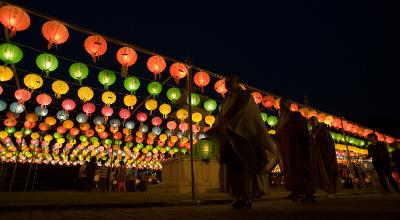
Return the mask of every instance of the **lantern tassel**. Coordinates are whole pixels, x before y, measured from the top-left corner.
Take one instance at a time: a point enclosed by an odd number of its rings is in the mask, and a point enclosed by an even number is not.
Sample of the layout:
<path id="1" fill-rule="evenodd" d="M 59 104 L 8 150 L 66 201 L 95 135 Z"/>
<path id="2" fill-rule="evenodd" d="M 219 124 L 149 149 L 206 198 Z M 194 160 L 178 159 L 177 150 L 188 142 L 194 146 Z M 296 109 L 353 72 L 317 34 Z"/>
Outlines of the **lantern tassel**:
<path id="1" fill-rule="evenodd" d="M 50 41 L 49 40 L 47 47 L 48 50 L 50 50 L 52 46 L 53 43 Z"/>
<path id="2" fill-rule="evenodd" d="M 96 63 L 96 58 L 97 58 L 93 53 L 92 55 L 93 63 Z"/>
<path id="3" fill-rule="evenodd" d="M 127 77 L 128 73 L 128 66 L 124 65 L 122 65 L 121 68 L 121 76 L 125 78 Z"/>

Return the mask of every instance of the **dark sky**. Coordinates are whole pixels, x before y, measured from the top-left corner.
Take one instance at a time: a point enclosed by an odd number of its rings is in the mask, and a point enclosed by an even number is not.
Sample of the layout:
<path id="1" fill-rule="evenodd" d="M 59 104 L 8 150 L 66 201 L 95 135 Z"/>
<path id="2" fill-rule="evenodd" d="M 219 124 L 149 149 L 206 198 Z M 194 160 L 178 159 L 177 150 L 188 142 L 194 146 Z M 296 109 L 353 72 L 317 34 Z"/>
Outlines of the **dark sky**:
<path id="1" fill-rule="evenodd" d="M 297 0 L 252 2 L 248 1 L 217 3 L 219 1 L 189 1 L 177 3 L 170 1 L 85 1 L 19 1 L 13 1 L 62 19 L 169 56 L 184 60 L 189 55 L 195 65 L 222 74 L 233 73 L 239 75 L 244 82 L 282 96 L 288 96 L 301 103 L 306 94 L 312 106 L 322 110 L 381 130 L 399 136 L 398 98 L 399 50 L 399 35 L 392 30 L 393 25 L 398 25 L 383 1 L 362 0 L 342 1 L 301 1 Z"/>

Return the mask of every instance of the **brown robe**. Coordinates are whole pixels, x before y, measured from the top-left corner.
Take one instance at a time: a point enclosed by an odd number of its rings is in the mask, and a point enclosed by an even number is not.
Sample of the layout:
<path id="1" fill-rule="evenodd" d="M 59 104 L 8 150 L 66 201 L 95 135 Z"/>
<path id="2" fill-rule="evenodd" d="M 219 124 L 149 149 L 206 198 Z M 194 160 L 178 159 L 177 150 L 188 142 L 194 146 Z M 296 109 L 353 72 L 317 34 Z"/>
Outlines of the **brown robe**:
<path id="1" fill-rule="evenodd" d="M 323 190 L 328 193 L 333 193 L 337 192 L 338 186 L 338 166 L 336 158 L 336 154 L 334 142 L 327 128 L 320 124 L 311 130 L 310 141 L 311 160 L 313 172 L 314 186 Z"/>
<path id="2" fill-rule="evenodd" d="M 292 112 L 290 111 L 285 114 L 282 114 L 278 124 L 277 131 L 280 154 L 282 161 L 282 167 L 284 178 L 284 184 L 286 189 L 296 194 L 312 194 L 314 191 L 312 180 L 312 173 L 310 165 L 309 140 L 309 135 L 306 122 L 299 112 Z"/>

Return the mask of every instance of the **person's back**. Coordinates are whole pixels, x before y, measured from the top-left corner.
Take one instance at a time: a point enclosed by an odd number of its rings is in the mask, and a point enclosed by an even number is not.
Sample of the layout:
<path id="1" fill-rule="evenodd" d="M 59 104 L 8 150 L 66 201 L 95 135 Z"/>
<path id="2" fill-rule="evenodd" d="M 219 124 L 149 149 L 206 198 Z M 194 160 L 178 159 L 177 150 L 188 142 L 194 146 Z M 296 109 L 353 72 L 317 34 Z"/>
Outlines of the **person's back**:
<path id="1" fill-rule="evenodd" d="M 390 167 L 390 157 L 387 149 L 383 142 L 378 142 L 375 144 L 370 144 L 368 147 L 369 158 L 370 157 L 372 157 L 372 160 L 374 167 Z"/>

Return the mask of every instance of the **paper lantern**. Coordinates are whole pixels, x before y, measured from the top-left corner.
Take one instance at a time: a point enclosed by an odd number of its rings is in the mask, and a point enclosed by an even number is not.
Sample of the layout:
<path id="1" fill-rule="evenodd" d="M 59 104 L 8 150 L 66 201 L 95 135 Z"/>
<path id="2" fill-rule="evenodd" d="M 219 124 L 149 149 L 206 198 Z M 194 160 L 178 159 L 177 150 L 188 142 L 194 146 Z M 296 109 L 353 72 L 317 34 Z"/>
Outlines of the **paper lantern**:
<path id="1" fill-rule="evenodd" d="M 220 94 L 224 97 L 225 93 L 228 91 L 225 86 L 225 79 L 221 79 L 219 80 L 215 83 L 214 88 L 216 91 L 217 92 Z"/>
<path id="2" fill-rule="evenodd" d="M 123 121 L 127 120 L 130 116 L 131 114 L 129 110 L 127 109 L 122 109 L 119 111 L 119 115 Z"/>
<path id="3" fill-rule="evenodd" d="M 3 66 L 1 64 L 0 69 L 0 81 L 2 82 L 9 81 L 13 76 L 13 72 L 9 67 Z"/>
<path id="4" fill-rule="evenodd" d="M 173 103 L 174 103 L 179 100 L 181 96 L 181 92 L 180 92 L 179 88 L 173 87 L 167 90 L 167 98 Z"/>
<path id="5" fill-rule="evenodd" d="M 61 44 L 66 42 L 69 36 L 69 33 L 67 28 L 61 23 L 53 20 L 54 21 L 48 21 L 43 24 L 42 29 L 42 33 L 44 37 L 48 42 L 48 49 L 51 49 L 52 45 L 53 44 L 57 44 L 55 45 Z"/>
<path id="6" fill-rule="evenodd" d="M 217 150 L 217 145 L 213 142 L 210 140 L 206 139 L 202 139 L 197 142 L 195 150 L 196 150 L 196 156 L 197 154 L 199 158 L 203 160 L 209 160 L 213 158 Z"/>
<path id="7" fill-rule="evenodd" d="M 15 64 L 21 61 L 23 57 L 23 53 L 21 49 L 17 46 L 10 43 L 4 43 L 0 45 L 0 59 L 6 64 Z"/>
<path id="8" fill-rule="evenodd" d="M 76 121 L 81 124 L 86 123 L 88 118 L 86 114 L 84 113 L 79 113 L 76 117 Z"/>
<path id="9" fill-rule="evenodd" d="M 79 134 L 80 130 L 78 128 L 74 127 L 73 126 L 70 130 L 70 134 L 73 136 L 77 136 Z"/>
<path id="10" fill-rule="evenodd" d="M 7 5 L 0 8 L 0 22 L 10 31 L 9 36 L 11 37 L 15 36 L 16 32 L 26 30 L 30 25 L 30 19 L 28 14 L 22 9 L 18 7 L 10 5 Z"/>
<path id="11" fill-rule="evenodd" d="M 204 103 L 204 109 L 208 111 L 210 113 L 212 113 L 217 107 L 217 102 L 213 99 L 207 99 Z"/>
<path id="12" fill-rule="evenodd" d="M 143 122 L 147 120 L 147 116 L 146 113 L 140 112 L 139 111 L 136 117 L 137 120 L 143 123 Z"/>
<path id="13" fill-rule="evenodd" d="M 202 119 L 202 114 L 198 112 L 196 112 L 192 114 L 192 121 L 193 121 L 198 124 Z"/>
<path id="14" fill-rule="evenodd" d="M 101 116 L 97 116 L 93 119 L 93 123 L 97 125 L 103 125 L 105 122 L 105 118 Z M 103 109 L 106 107 L 103 107 L 102 112 L 103 114 Z M 110 116 L 113 114 L 109 115 Z"/>
<path id="15" fill-rule="evenodd" d="M 0 86 L 0 96 L 3 92 L 3 88 L 4 87 Z"/>
<path id="16" fill-rule="evenodd" d="M 330 126 L 332 125 L 333 121 L 333 116 L 329 115 L 325 118 L 324 123 Z"/>
<path id="17" fill-rule="evenodd" d="M 316 112 L 318 111 L 310 109 L 308 116 L 308 118 L 310 118 L 314 116 L 316 117 L 318 113 Z"/>
<path id="18" fill-rule="evenodd" d="M 308 118 L 309 110 L 308 108 L 300 108 L 299 111 L 302 115 L 303 117 Z"/>
<path id="19" fill-rule="evenodd" d="M 326 117 L 326 114 L 322 113 L 318 113 L 320 114 L 317 114 L 317 118 L 320 123 L 323 123 Z"/>
<path id="20" fill-rule="evenodd" d="M 276 125 L 278 122 L 278 118 L 275 116 L 272 115 L 268 117 L 267 120 L 268 125 L 272 127 Z"/>
<path id="21" fill-rule="evenodd" d="M 167 128 L 171 131 L 175 130 L 177 126 L 177 123 L 174 121 L 168 121 L 167 124 Z"/>
<path id="22" fill-rule="evenodd" d="M 262 100 L 262 105 L 267 108 L 269 108 L 273 107 L 275 102 L 275 98 L 271 95 L 267 95 L 263 97 Z"/>
<path id="23" fill-rule="evenodd" d="M 291 103 L 290 110 L 293 111 L 298 111 L 298 105 L 294 103 Z"/>
<path id="24" fill-rule="evenodd" d="M 63 101 L 62 104 L 63 109 L 68 113 L 74 109 L 75 109 L 76 105 L 76 103 L 71 99 L 67 99 Z"/>
<path id="25" fill-rule="evenodd" d="M 208 85 L 210 81 L 210 78 L 209 74 L 203 71 L 201 71 L 197 72 L 194 76 L 194 82 L 197 86 L 201 88 L 201 92 L 203 92 L 203 88 Z"/>
<path id="26" fill-rule="evenodd" d="M 254 99 L 254 100 L 256 103 L 257 104 L 261 103 L 263 98 L 260 92 L 255 91 L 251 93 Z"/>
<path id="27" fill-rule="evenodd" d="M 4 111 L 7 107 L 7 103 L 3 100 L 0 100 L 0 112 Z"/>
<path id="28" fill-rule="evenodd" d="M 114 84 L 115 80 L 116 82 L 116 77 L 114 72 L 109 70 L 103 70 L 99 72 L 98 78 L 99 82 L 103 85 L 104 85 L 104 89 L 107 90 L 110 85 Z"/>
<path id="29" fill-rule="evenodd" d="M 44 107 L 51 104 L 52 100 L 51 96 L 48 95 L 44 93 L 40 93 L 42 94 L 39 94 L 36 98 L 37 103 L 41 105 L 41 107 Z"/>
<path id="30" fill-rule="evenodd" d="M 39 88 L 43 85 L 43 79 L 37 74 L 27 74 L 24 78 L 24 84 L 32 91 Z"/>
<path id="31" fill-rule="evenodd" d="M 25 129 L 26 127 L 25 134 L 27 134 L 27 132 L 31 133 L 30 132 L 32 131 L 28 131 L 29 130 L 27 129 L 32 129 L 36 126 L 36 122 L 34 121 L 25 121 L 24 124 Z"/>
<path id="32" fill-rule="evenodd" d="M 129 121 L 125 122 L 125 125 L 124 125 L 127 129 L 132 130 L 135 128 L 135 122 L 133 121 Z"/>
<path id="33" fill-rule="evenodd" d="M 38 116 L 34 113 L 28 113 L 26 116 L 26 121 L 34 122 L 38 120 Z"/>
<path id="34" fill-rule="evenodd" d="M 50 126 L 48 124 L 44 123 L 40 123 L 38 127 L 39 127 L 40 130 L 44 132 L 50 129 Z"/>
<path id="35" fill-rule="evenodd" d="M 154 74 L 154 78 L 162 72 L 163 72 L 166 67 L 166 63 L 164 59 L 160 56 L 155 55 L 155 56 L 150 57 L 147 62 L 147 66 L 151 73 L 152 72 Z"/>
<path id="36" fill-rule="evenodd" d="M 151 121 L 151 122 L 153 126 L 157 126 L 157 127 L 161 125 L 162 121 L 163 120 L 159 117 L 153 117 Z"/>
<path id="37" fill-rule="evenodd" d="M 119 127 L 121 123 L 119 119 L 111 119 L 110 122 L 110 126 L 114 128 L 115 128 Z"/>
<path id="38" fill-rule="evenodd" d="M 188 111 L 184 109 L 179 109 L 176 113 L 177 118 L 181 120 L 181 121 L 185 120 L 188 116 Z"/>
<path id="39" fill-rule="evenodd" d="M 105 106 L 106 107 L 103 107 L 101 111 L 107 122 L 108 118 L 109 117 L 113 115 L 113 109 L 109 107 Z"/>
<path id="40" fill-rule="evenodd" d="M 4 121 L 4 125 L 7 127 L 14 127 L 16 125 L 17 121 L 14 119 L 5 119 Z"/>
<path id="41" fill-rule="evenodd" d="M 113 92 L 109 91 L 107 91 L 102 94 L 102 100 L 105 105 L 109 107 L 112 104 L 116 101 L 116 96 Z"/>
<path id="42" fill-rule="evenodd" d="M 58 111 L 56 115 L 59 120 L 62 121 L 66 120 L 68 117 L 68 113 L 66 111 L 62 110 Z"/>
<path id="43" fill-rule="evenodd" d="M 179 127 L 179 130 L 183 133 L 185 133 L 189 128 L 189 127 L 188 123 L 184 122 L 181 122 L 178 127 Z"/>
<path id="44" fill-rule="evenodd" d="M 191 105 L 194 106 L 200 105 L 199 104 L 201 100 L 200 95 L 195 93 L 192 93 L 191 96 L 191 100 L 189 100 L 189 95 L 186 100 L 189 105 L 189 101 L 191 101 Z"/>
<path id="45" fill-rule="evenodd" d="M 92 56 L 94 64 L 98 58 L 98 57 L 104 54 L 106 54 L 105 53 L 107 49 L 107 44 L 106 40 L 102 37 L 98 35 L 94 35 L 87 37 L 84 43 L 85 50 Z"/>
<path id="46" fill-rule="evenodd" d="M 31 93 L 27 90 L 23 89 L 19 89 L 15 91 L 14 95 L 15 97 L 18 101 L 18 102 L 22 104 L 27 101 L 31 98 Z"/>
<path id="47" fill-rule="evenodd" d="M 187 69 L 186 65 L 185 65 L 181 63 L 175 63 L 170 66 L 170 73 L 171 75 L 175 80 L 178 85 L 180 79 L 184 78 L 188 73 L 188 69 Z"/>
<path id="48" fill-rule="evenodd" d="M 131 93 L 132 94 L 138 90 L 140 86 L 140 82 L 139 79 L 133 76 L 129 76 L 131 77 L 127 77 L 124 81 L 124 85 L 125 89 Z"/>
<path id="49" fill-rule="evenodd" d="M 118 62 L 122 65 L 121 72 L 122 76 L 125 77 L 127 76 L 128 71 L 128 67 L 133 65 L 136 63 L 137 59 L 137 54 L 134 49 L 133 49 L 129 47 L 121 47 L 117 52 L 117 58 Z"/>
<path id="50" fill-rule="evenodd" d="M 82 108 L 83 109 L 83 113 L 84 111 L 88 117 L 89 116 L 93 113 L 94 113 L 96 108 L 94 104 L 92 103 L 85 103 Z"/>
<path id="51" fill-rule="evenodd" d="M 211 127 L 212 127 L 212 126 L 215 122 L 216 119 L 215 118 L 213 115 L 209 115 L 205 117 L 205 123 Z"/>
<path id="52" fill-rule="evenodd" d="M 147 89 L 150 95 L 154 95 L 152 96 L 155 97 L 162 91 L 162 86 L 159 82 L 155 81 L 150 83 L 149 82 Z"/>
<path id="53" fill-rule="evenodd" d="M 152 115 L 152 111 L 156 109 L 157 109 L 158 103 L 157 105 L 157 101 L 153 99 L 150 99 L 146 101 L 145 104 L 146 109 L 150 111 L 150 115 Z"/>
<path id="54" fill-rule="evenodd" d="M 70 75 L 73 79 L 78 80 L 79 84 L 81 84 L 83 79 L 84 79 L 88 76 L 89 72 L 89 70 L 87 66 L 83 63 L 74 63 L 69 67 L 69 71 Z"/>
<path id="55" fill-rule="evenodd" d="M 78 96 L 84 103 L 91 100 L 93 98 L 94 94 L 93 90 L 89 87 L 82 87 L 78 89 Z"/>
<path id="56" fill-rule="evenodd" d="M 132 95 L 126 95 L 123 100 L 125 105 L 129 108 L 128 109 L 132 110 L 134 105 L 137 103 L 137 99 L 136 96 Z"/>
<path id="57" fill-rule="evenodd" d="M 55 125 L 57 121 L 56 120 L 54 117 L 47 117 L 46 116 L 45 123 L 51 126 Z"/>
<path id="58" fill-rule="evenodd" d="M 275 99 L 274 104 L 274 108 L 278 110 L 280 109 L 280 100 L 282 99 L 278 98 L 280 99 Z"/>
<path id="59" fill-rule="evenodd" d="M 44 107 L 38 106 L 35 108 L 35 112 L 38 116 L 43 117 L 47 115 L 48 113 L 48 109 Z"/>
<path id="60" fill-rule="evenodd" d="M 166 119 L 168 116 L 168 115 L 171 111 L 171 106 L 168 104 L 162 104 L 161 106 L 160 104 L 159 110 L 162 115 L 163 113 L 163 117 Z"/>
<path id="61" fill-rule="evenodd" d="M 49 72 L 51 72 L 57 69 L 58 65 L 58 59 L 53 55 L 48 53 L 44 53 L 39 55 L 38 55 L 36 59 L 36 63 L 39 69 L 40 69 L 45 72 L 47 78 L 49 76 Z"/>
<path id="62" fill-rule="evenodd" d="M 59 80 L 58 80 L 54 82 L 53 81 L 52 88 L 52 89 L 55 93 L 55 95 L 57 99 L 61 97 L 61 95 L 62 95 L 66 94 L 69 90 L 69 88 L 68 84 L 63 81 Z"/>
<path id="63" fill-rule="evenodd" d="M 74 125 L 73 121 L 68 119 L 69 120 L 65 120 L 63 123 L 63 127 L 65 127 L 67 129 L 71 129 Z"/>

